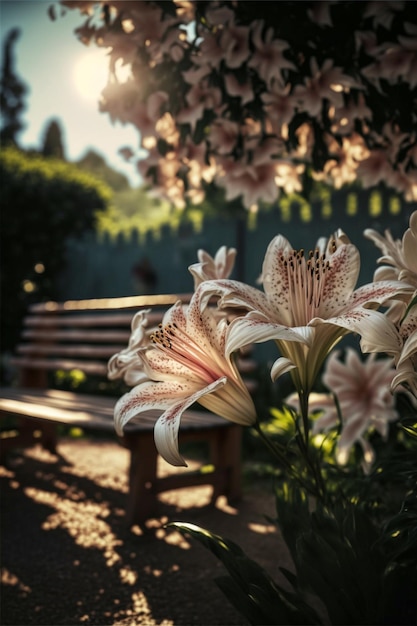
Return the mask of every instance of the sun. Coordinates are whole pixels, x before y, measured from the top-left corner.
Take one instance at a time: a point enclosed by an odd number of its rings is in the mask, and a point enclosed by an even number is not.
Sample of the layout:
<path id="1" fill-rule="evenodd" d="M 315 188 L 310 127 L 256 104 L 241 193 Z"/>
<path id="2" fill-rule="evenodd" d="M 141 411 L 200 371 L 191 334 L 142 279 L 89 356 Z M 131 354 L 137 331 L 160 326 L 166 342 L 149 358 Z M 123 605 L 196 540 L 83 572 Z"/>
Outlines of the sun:
<path id="1" fill-rule="evenodd" d="M 95 49 L 86 51 L 78 57 L 75 63 L 73 73 L 73 79 L 75 87 L 80 96 L 84 99 L 91 102 L 96 102 L 100 99 L 100 94 L 106 85 L 108 80 L 108 72 L 109 60 L 107 56 L 107 50 L 103 49 Z"/>

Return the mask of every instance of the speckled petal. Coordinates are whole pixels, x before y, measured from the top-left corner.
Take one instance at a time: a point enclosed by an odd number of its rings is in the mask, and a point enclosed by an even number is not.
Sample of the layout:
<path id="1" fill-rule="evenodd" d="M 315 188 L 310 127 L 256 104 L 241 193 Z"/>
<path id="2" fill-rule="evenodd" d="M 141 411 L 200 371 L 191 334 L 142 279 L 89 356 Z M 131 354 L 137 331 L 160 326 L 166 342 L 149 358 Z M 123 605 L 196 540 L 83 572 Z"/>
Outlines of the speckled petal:
<path id="1" fill-rule="evenodd" d="M 316 318 L 311 321 L 311 326 L 315 327 L 321 324 L 332 324 L 361 335 L 361 348 L 363 352 L 379 352 L 383 351 L 390 355 L 395 354 L 399 351 L 401 344 L 401 339 L 393 323 L 384 315 L 380 312 L 360 307 L 347 312 L 342 315 L 324 320 L 320 318 Z"/>
<path id="2" fill-rule="evenodd" d="M 298 334 L 292 329 L 260 318 L 255 312 L 253 315 L 249 314 L 242 318 L 238 318 L 232 321 L 228 330 L 226 345 L 226 354 L 229 355 L 239 349 L 252 343 L 258 343 L 270 340 L 294 341 L 298 342 L 307 343 L 306 339 L 302 333 Z"/>
<path id="3" fill-rule="evenodd" d="M 186 394 L 190 394 L 195 392 L 195 386 L 183 382 L 169 381 L 163 382 L 145 381 L 135 387 L 119 399 L 115 405 L 114 414 L 115 428 L 118 435 L 122 436 L 125 425 L 130 422 L 140 421 L 140 415 L 146 412 L 166 410 L 174 404 Z"/>
<path id="4" fill-rule="evenodd" d="M 220 387 L 226 384 L 226 378 L 222 378 L 215 382 L 174 404 L 161 415 L 155 424 L 154 433 L 155 444 L 162 457 L 169 463 L 175 466 L 188 466 L 179 452 L 178 445 L 178 433 L 183 412 L 203 396 L 211 393 Z"/>
<path id="5" fill-rule="evenodd" d="M 290 309 L 289 292 L 289 281 L 288 272 L 282 261 L 282 257 L 291 252 L 293 248 L 287 239 L 283 235 L 278 235 L 271 240 L 266 252 L 262 269 L 262 278 L 264 291 L 268 299 L 276 311 L 279 312 L 280 319 L 285 324 L 291 325 L 292 317 Z"/>

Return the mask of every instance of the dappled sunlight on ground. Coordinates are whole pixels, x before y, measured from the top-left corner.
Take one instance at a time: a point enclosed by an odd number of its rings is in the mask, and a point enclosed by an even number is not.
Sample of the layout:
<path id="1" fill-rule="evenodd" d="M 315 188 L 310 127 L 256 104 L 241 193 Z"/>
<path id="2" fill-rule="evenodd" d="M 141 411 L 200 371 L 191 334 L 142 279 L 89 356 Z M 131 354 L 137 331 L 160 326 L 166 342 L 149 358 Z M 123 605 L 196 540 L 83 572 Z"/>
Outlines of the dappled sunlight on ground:
<path id="1" fill-rule="evenodd" d="M 0 465 L 0 478 L 2 485 L 2 625 L 17 624 L 84 624 L 148 626 L 236 625 L 244 623 L 243 619 L 226 600 L 212 580 L 226 571 L 206 548 L 165 525 L 173 521 L 191 522 L 239 543 L 251 557 L 256 559 L 273 574 L 278 572 L 278 565 L 288 566 L 287 555 L 280 562 L 277 557 L 283 546 L 275 528 L 264 517 L 272 514 L 273 498 L 263 490 L 249 489 L 239 505 L 229 506 L 224 497 L 219 498 L 215 506 L 209 506 L 212 487 L 206 486 L 171 491 L 160 495 L 160 514 L 140 526 L 127 529 L 124 513 L 127 489 L 128 452 L 114 441 L 62 439 L 58 454 L 54 455 L 37 447 L 10 456 L 6 467 Z M 161 461 L 161 473 L 170 472 L 170 466 Z M 189 466 L 192 470 L 201 463 L 190 458 Z"/>
<path id="2" fill-rule="evenodd" d="M 249 530 L 256 533 L 263 534 L 275 533 L 276 531 L 276 527 L 271 524 L 264 524 L 264 525 L 257 523 L 249 523 L 248 526 Z"/>
<path id="3" fill-rule="evenodd" d="M 95 548 L 102 551 L 105 559 L 105 563 L 109 568 L 121 560 L 115 549 L 124 542 L 117 539 L 109 526 L 102 518 L 108 517 L 110 510 L 102 505 L 89 502 L 79 502 L 77 497 L 75 502 L 68 498 L 60 498 L 56 493 L 46 492 L 29 488 L 24 490 L 25 494 L 36 502 L 46 505 L 57 512 L 48 516 L 42 526 L 42 530 L 51 530 L 59 528 L 66 530 L 76 544 L 85 548 Z"/>

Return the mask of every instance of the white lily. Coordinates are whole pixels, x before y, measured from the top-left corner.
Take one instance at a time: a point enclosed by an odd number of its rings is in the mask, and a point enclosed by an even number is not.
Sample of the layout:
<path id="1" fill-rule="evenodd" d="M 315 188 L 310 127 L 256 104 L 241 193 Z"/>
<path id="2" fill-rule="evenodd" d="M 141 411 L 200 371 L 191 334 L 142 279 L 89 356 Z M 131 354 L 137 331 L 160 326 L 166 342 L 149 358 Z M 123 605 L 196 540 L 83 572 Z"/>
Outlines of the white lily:
<path id="1" fill-rule="evenodd" d="M 409 227 L 404 233 L 402 240 L 394 240 L 389 230 L 385 231 L 384 236 L 372 229 L 366 229 L 364 232 L 365 237 L 369 238 L 381 251 L 383 256 L 378 259 L 378 262 L 381 266 L 375 272 L 374 278 L 393 279 L 403 280 L 414 285 L 417 289 L 417 210 L 410 215 Z"/>
<path id="2" fill-rule="evenodd" d="M 350 451 L 357 441 L 363 449 L 363 471 L 368 472 L 375 458 L 375 453 L 369 441 L 365 436 L 367 432 L 376 430 L 383 439 L 387 439 L 389 423 L 398 419 L 399 415 L 395 407 L 395 397 L 389 390 L 395 374 L 392 359 L 376 359 L 376 354 L 371 354 L 363 361 L 353 349 L 347 348 L 345 363 L 341 362 L 338 351 L 332 353 L 328 359 L 322 380 L 331 393 L 311 393 L 309 399 L 309 412 L 319 410 L 324 412 L 313 423 L 312 434 L 331 431 L 339 426 L 341 417 L 341 432 L 336 448 L 336 460 L 342 465 L 346 464 L 349 458 Z M 286 403 L 299 411 L 299 401 L 298 394 L 292 394 L 286 399 Z M 336 397 L 339 405 L 340 415 L 333 398 Z"/>
<path id="3" fill-rule="evenodd" d="M 380 265 L 375 272 L 374 278 L 398 279 L 411 286 L 408 299 L 404 301 L 393 301 L 390 305 L 387 315 L 396 325 L 401 340 L 398 349 L 394 355 L 397 370 L 397 374 L 392 383 L 392 390 L 396 389 L 400 385 L 406 385 L 417 399 L 417 256 L 417 210 L 410 215 L 409 228 L 405 231 L 401 240 L 394 240 L 389 230 L 385 230 L 384 237 L 372 229 L 365 230 L 365 236 L 372 240 L 381 251 L 383 255 L 377 260 Z M 380 352 L 387 352 L 382 336 Z"/>
<path id="4" fill-rule="evenodd" d="M 159 453 L 172 465 L 187 465 L 178 450 L 178 432 L 183 411 L 196 402 L 224 418 L 240 425 L 252 425 L 256 420 L 256 411 L 251 397 L 234 362 L 224 353 L 228 324 L 225 318 L 217 319 L 210 307 L 201 312 L 199 297 L 195 294 L 187 307 L 178 302 L 168 310 L 159 329 L 151 337 L 151 343 L 146 351 L 137 352 L 137 358 L 146 377 L 128 393 L 121 397 L 115 407 L 115 430 L 121 435 L 126 423 L 140 421 L 142 413 L 155 411 L 161 414 L 155 425 L 154 436 Z"/>
<path id="5" fill-rule="evenodd" d="M 286 238 L 280 234 L 272 240 L 266 252 L 261 276 L 264 292 L 237 281 L 225 280 L 207 281 L 201 285 L 203 306 L 214 295 L 219 296 L 219 308 L 240 307 L 249 312 L 245 315 L 232 321 L 227 339 L 226 354 L 230 354 L 244 345 L 271 340 L 277 343 L 281 356 L 273 365 L 271 375 L 274 380 L 290 369 L 297 390 L 308 394 L 327 355 L 334 345 L 347 333 L 354 332 L 361 336 L 361 347 L 364 352 L 378 352 L 382 337 L 389 354 L 393 354 L 399 347 L 400 339 L 394 325 L 380 312 L 375 309 L 387 300 L 404 292 L 408 293 L 411 288 L 398 281 L 378 281 L 355 289 L 360 267 L 359 251 L 341 230 L 327 240 L 322 238 L 318 242 L 316 248 L 306 255 L 303 250 L 295 251 Z"/>
<path id="6" fill-rule="evenodd" d="M 140 311 L 134 315 L 131 325 L 131 334 L 127 348 L 112 356 L 108 363 L 108 371 L 107 375 L 110 380 L 114 380 L 123 377 L 125 381 L 129 386 L 133 386 L 137 384 L 142 380 L 146 378 L 146 374 L 144 373 L 141 361 L 138 357 L 139 352 L 146 349 L 148 342 L 148 336 L 146 332 L 147 322 L 147 315 L 150 311 L 150 309 Z"/>
<path id="7" fill-rule="evenodd" d="M 223 278 L 228 278 L 233 270 L 237 249 L 223 246 L 218 249 L 213 259 L 213 257 L 203 249 L 198 249 L 198 258 L 199 262 L 189 266 L 189 270 L 194 279 L 194 289 L 196 290 L 200 283 L 209 280 Z"/>

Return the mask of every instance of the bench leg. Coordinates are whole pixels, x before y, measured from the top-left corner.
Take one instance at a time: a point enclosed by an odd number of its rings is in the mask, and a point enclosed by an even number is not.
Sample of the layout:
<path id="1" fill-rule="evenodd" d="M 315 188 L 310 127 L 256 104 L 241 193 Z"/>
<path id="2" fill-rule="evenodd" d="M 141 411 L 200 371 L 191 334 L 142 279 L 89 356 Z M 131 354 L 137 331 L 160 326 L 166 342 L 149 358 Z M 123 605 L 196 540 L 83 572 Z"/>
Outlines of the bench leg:
<path id="1" fill-rule="evenodd" d="M 57 454 L 57 428 L 56 424 L 49 422 L 42 423 L 41 434 L 40 440 L 43 447 L 53 454 Z"/>
<path id="2" fill-rule="evenodd" d="M 129 489 L 126 515 L 127 519 L 127 523 L 131 526 L 136 523 L 140 524 L 147 519 L 156 515 L 158 507 L 158 502 L 156 494 L 153 489 L 157 476 L 157 459 L 158 455 L 155 446 L 152 433 L 141 433 L 140 435 L 130 434 L 125 436 L 123 443 L 130 451 L 129 484 Z"/>
<path id="3" fill-rule="evenodd" d="M 236 424 L 221 430 L 211 448 L 212 462 L 216 470 L 222 473 L 224 480 L 214 489 L 212 501 L 216 500 L 218 496 L 225 495 L 229 504 L 237 503 L 242 498 L 242 469 L 241 454 L 242 428 Z"/>
<path id="4" fill-rule="evenodd" d="M 2 439 L 1 444 L 1 452 L 0 457 L 3 462 L 8 453 L 14 449 L 31 447 L 40 443 L 46 449 L 53 454 L 57 454 L 57 428 L 55 423 L 44 421 L 36 421 L 29 419 L 21 418 L 19 421 L 17 434 Z"/>

